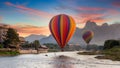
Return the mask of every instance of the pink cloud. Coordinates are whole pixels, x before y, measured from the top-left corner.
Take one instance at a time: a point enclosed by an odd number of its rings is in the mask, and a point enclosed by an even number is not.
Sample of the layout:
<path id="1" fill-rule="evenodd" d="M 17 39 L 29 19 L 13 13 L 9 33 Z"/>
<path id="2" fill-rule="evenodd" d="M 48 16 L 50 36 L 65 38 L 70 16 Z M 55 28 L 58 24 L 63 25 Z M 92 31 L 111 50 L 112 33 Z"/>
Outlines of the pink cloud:
<path id="1" fill-rule="evenodd" d="M 102 8 L 98 7 L 100 8 L 96 7 L 80 7 L 76 9 L 79 9 L 77 10 L 88 11 L 98 11 L 105 10 L 105 8 Z"/>
<path id="2" fill-rule="evenodd" d="M 89 20 L 93 21 L 99 24 L 102 23 L 110 21 L 112 21 L 114 17 L 119 15 L 120 13 L 120 11 L 116 10 L 118 9 L 105 8 L 95 7 L 97 8 L 91 7 L 78 7 L 80 8 L 76 8 L 80 11 L 86 11 L 84 12 L 77 12 L 80 13 L 76 16 L 76 20 L 80 22 L 78 23 L 85 23 Z M 92 11 L 93 13 L 89 13 Z M 97 12 L 93 12 L 95 11 L 97 11 Z M 103 14 L 103 12 L 104 12 L 104 13 Z"/>
<path id="3" fill-rule="evenodd" d="M 91 18 L 95 17 L 96 18 L 97 17 L 101 17 L 105 15 L 103 14 L 97 14 L 93 13 L 95 14 L 89 13 L 85 13 L 87 14 L 79 14 L 83 17 L 91 17 Z"/>
<path id="4" fill-rule="evenodd" d="M 3 17 L 1 15 L 0 18 L 0 24 L 2 21 Z"/>
<path id="5" fill-rule="evenodd" d="M 29 35 L 32 34 L 36 34 L 41 35 L 39 34 L 44 35 L 49 35 L 50 33 L 49 28 L 47 26 L 43 27 L 39 27 L 30 25 L 23 25 L 25 26 L 21 25 L 12 25 L 11 27 L 16 29 L 18 31 L 19 35 L 24 37 Z"/>
<path id="6" fill-rule="evenodd" d="M 68 9 L 72 9 L 77 11 L 77 15 L 73 15 L 73 17 L 77 23 L 77 24 L 81 23 L 85 23 L 89 20 L 93 21 L 97 23 L 103 23 L 107 21 L 108 20 L 104 18 L 105 15 L 106 17 L 108 13 L 107 13 L 110 9 L 111 12 L 110 13 L 114 11 L 115 12 L 113 9 L 108 8 L 94 7 L 76 7 L 74 8 L 70 8 Z M 105 13 L 101 13 L 101 11 L 107 12 Z M 95 12 L 93 11 L 97 11 L 98 12 Z M 63 9 L 65 8 L 60 8 Z M 89 12 L 91 12 L 92 10 L 92 13 Z M 81 12 L 82 10 L 83 12 Z M 85 11 L 86 12 L 84 12 L 84 11 Z"/>
<path id="7" fill-rule="evenodd" d="M 80 15 L 78 16 L 82 18 L 77 18 L 77 21 L 78 19 L 80 23 L 85 23 L 89 20 L 93 21 L 97 23 L 103 23 L 107 21 L 102 17 L 106 15 L 102 14 L 98 14 L 92 13 L 94 14 L 90 13 L 84 13 L 82 14 L 78 14 Z"/>
<path id="8" fill-rule="evenodd" d="M 5 4 L 10 6 L 14 6 L 15 5 L 9 2 L 5 2 Z"/>
<path id="9" fill-rule="evenodd" d="M 119 7 L 120 9 L 120 2 L 113 2 L 112 5 L 116 7 Z"/>
<path id="10" fill-rule="evenodd" d="M 14 7 L 20 9 L 21 12 L 27 12 L 27 13 L 39 16 L 43 17 L 47 17 L 47 18 L 52 16 L 54 15 L 43 11 L 30 8 L 20 5 L 16 5 L 10 2 L 5 2 L 6 5 Z"/>
<path id="11" fill-rule="evenodd" d="M 77 11 L 79 10 L 82 11 L 87 11 L 87 13 L 83 12 L 77 12 L 78 15 L 73 15 L 75 14 L 71 15 L 79 25 L 79 23 L 84 23 L 89 20 L 99 23 L 103 23 L 108 21 L 109 20 L 105 18 L 106 16 L 110 17 L 108 16 L 113 17 L 115 17 L 112 15 L 116 15 L 120 14 L 120 12 L 119 11 L 115 9 L 107 8 L 93 7 L 75 7 L 67 6 L 67 7 L 63 5 L 63 6 L 55 8 L 57 10 L 62 10 L 69 9 Z M 24 13 L 25 12 L 26 12 L 31 15 L 31 14 L 34 15 L 35 15 L 47 18 L 49 17 L 50 18 L 54 16 L 54 14 L 50 14 L 50 13 L 39 10 L 34 9 L 30 8 L 20 5 L 16 5 L 10 2 L 5 2 L 6 5 L 17 8 L 18 9 L 20 9 L 20 12 Z M 35 30 L 39 32 L 39 30 L 43 32 L 45 31 L 43 30 L 43 31 L 39 29 L 43 29 L 44 28 L 39 27 L 37 28 L 32 26 L 32 27 L 28 25 L 23 27 L 18 27 L 20 28 L 19 30 L 17 26 L 18 31 L 22 34 L 34 33 L 33 29 L 34 30 Z M 89 11 L 96 11 L 99 13 L 89 13 Z M 119 6 L 119 3 L 114 3 L 113 5 Z M 102 12 L 101 14 L 100 11 L 104 11 L 104 13 Z M 47 28 L 46 30 L 49 32 Z M 110 20 L 113 20 L 111 19 L 113 18 L 109 19 Z M 27 28 L 28 30 L 29 31 L 26 30 Z M 45 33 L 47 33 L 46 31 Z M 28 29 L 29 28 L 31 29 Z M 25 32 L 22 32 L 23 31 Z M 36 33 L 37 35 L 37 32 Z"/>
<path id="12" fill-rule="evenodd" d="M 120 11 L 112 9 L 109 9 L 108 11 L 108 15 L 116 15 L 120 14 Z"/>

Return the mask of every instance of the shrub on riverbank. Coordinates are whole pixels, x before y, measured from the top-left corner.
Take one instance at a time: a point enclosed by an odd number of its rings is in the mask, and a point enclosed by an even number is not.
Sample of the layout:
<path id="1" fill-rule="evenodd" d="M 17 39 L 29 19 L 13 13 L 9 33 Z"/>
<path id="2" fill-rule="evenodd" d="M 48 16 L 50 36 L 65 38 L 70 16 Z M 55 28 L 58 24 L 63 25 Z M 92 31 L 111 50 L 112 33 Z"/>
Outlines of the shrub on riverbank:
<path id="1" fill-rule="evenodd" d="M 79 52 L 76 54 L 85 55 L 97 55 L 101 53 L 98 51 L 89 51 L 91 52 L 87 51 L 89 52 Z"/>
<path id="2" fill-rule="evenodd" d="M 113 47 L 113 48 L 101 51 L 103 52 L 101 53 L 105 56 L 98 56 L 95 58 L 102 59 L 108 59 L 120 61 L 120 47 Z"/>
<path id="3" fill-rule="evenodd" d="M 106 40 L 103 47 L 103 50 L 97 51 L 99 52 L 95 51 L 90 51 L 84 52 L 80 52 L 77 54 L 88 55 L 98 55 L 99 54 L 104 56 L 98 56 L 94 58 L 103 59 L 108 59 L 120 61 L 120 40 Z"/>
<path id="4" fill-rule="evenodd" d="M 79 52 L 76 54 L 85 55 L 101 55 L 103 56 L 98 56 L 94 58 L 101 59 L 109 59 L 117 61 L 120 61 L 120 47 L 113 47 L 113 48 L 100 51 L 93 51 L 83 52 Z"/>
<path id="5" fill-rule="evenodd" d="M 0 51 L 0 56 L 12 56 L 19 55 L 19 52 L 17 51 Z"/>
<path id="6" fill-rule="evenodd" d="M 104 44 L 104 51 L 106 49 L 110 49 L 117 46 L 120 46 L 120 40 L 106 40 Z"/>
<path id="7" fill-rule="evenodd" d="M 54 49 L 49 49 L 48 52 L 58 52 L 60 50 Z"/>
<path id="8" fill-rule="evenodd" d="M 113 48 L 100 51 L 97 52 L 97 51 L 83 52 L 79 52 L 76 54 L 85 55 L 101 55 L 103 56 L 98 56 L 94 58 L 101 59 L 109 59 L 117 61 L 120 61 L 120 47 L 113 47 Z"/>
<path id="9" fill-rule="evenodd" d="M 3 48 L 3 46 L 4 45 L 0 44 L 0 48 Z"/>

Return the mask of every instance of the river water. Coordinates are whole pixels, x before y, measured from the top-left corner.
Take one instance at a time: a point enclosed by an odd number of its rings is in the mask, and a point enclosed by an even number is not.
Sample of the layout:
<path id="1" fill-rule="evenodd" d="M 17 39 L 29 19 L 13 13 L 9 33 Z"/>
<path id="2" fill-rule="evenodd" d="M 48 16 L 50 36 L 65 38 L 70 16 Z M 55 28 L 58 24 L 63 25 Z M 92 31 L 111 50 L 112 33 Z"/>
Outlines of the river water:
<path id="1" fill-rule="evenodd" d="M 94 56 L 87 56 L 81 55 L 77 55 L 76 52 L 59 52 L 57 53 L 51 53 L 35 54 L 25 54 L 16 56 L 8 57 L 0 57 L 0 68 L 120 68 L 120 63 L 119 61 L 103 60 L 99 60 L 94 58 Z"/>

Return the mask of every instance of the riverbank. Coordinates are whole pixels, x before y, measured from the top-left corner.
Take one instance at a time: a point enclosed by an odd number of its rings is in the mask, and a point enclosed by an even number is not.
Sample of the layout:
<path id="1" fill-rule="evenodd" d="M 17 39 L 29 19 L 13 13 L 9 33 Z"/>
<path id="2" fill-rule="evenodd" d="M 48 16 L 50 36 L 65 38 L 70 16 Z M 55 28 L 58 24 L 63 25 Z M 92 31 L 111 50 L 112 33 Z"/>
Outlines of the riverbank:
<path id="1" fill-rule="evenodd" d="M 8 52 L 0 52 L 0 56 L 15 56 L 21 54 L 17 51 L 12 51 Z"/>
<path id="2" fill-rule="evenodd" d="M 83 55 L 100 55 L 95 57 L 95 58 L 100 59 L 109 59 L 115 61 L 120 61 L 120 47 L 115 47 L 110 49 L 99 51 L 91 51 L 83 52 L 79 52 L 76 54 Z"/>
<path id="3" fill-rule="evenodd" d="M 1 48 L 0 51 L 0 56 L 12 56 L 19 55 L 20 54 L 17 49 L 4 48 Z"/>
<path id="4" fill-rule="evenodd" d="M 20 50 L 16 49 L 5 48 L 1 48 L 0 51 L 0 56 L 13 56 L 21 54 L 33 54 L 46 53 L 48 52 L 48 49 L 39 49 L 38 51 L 33 49 L 18 49 Z"/>
<path id="5" fill-rule="evenodd" d="M 120 47 L 113 47 L 113 48 L 101 51 L 103 52 L 101 53 L 105 56 L 98 56 L 94 58 L 103 59 L 110 59 L 114 61 L 120 61 Z"/>

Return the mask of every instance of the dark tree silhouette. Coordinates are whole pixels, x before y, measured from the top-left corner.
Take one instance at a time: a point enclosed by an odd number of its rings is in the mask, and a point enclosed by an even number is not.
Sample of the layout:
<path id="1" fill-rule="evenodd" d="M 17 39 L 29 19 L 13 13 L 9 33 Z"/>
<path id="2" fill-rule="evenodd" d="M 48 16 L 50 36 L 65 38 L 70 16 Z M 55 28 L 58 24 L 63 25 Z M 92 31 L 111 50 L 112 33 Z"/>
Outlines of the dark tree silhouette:
<path id="1" fill-rule="evenodd" d="M 4 43 L 4 47 L 6 47 L 15 46 L 15 48 L 17 44 L 18 45 L 20 41 L 19 38 L 19 36 L 16 30 L 12 28 L 8 28 L 8 31 L 7 32 L 5 41 L 2 43 Z"/>

